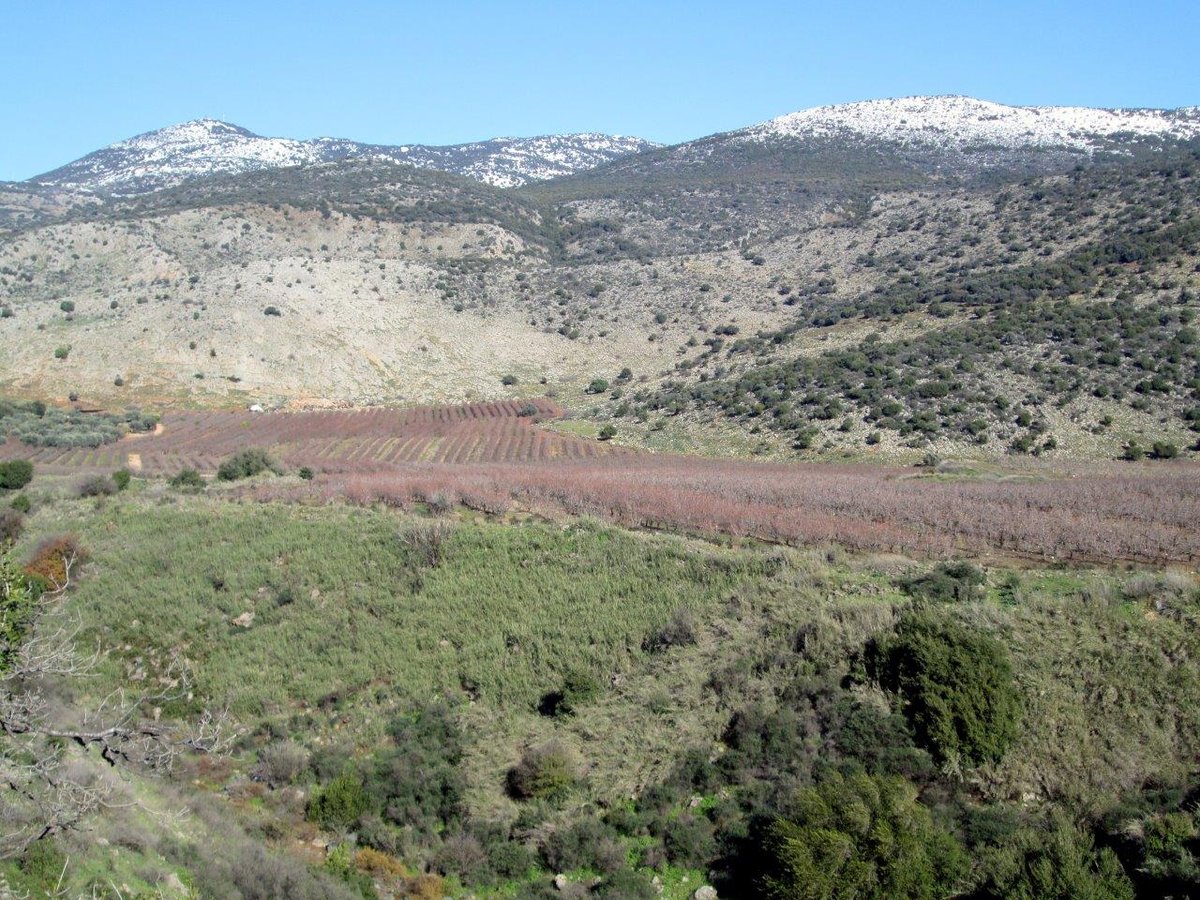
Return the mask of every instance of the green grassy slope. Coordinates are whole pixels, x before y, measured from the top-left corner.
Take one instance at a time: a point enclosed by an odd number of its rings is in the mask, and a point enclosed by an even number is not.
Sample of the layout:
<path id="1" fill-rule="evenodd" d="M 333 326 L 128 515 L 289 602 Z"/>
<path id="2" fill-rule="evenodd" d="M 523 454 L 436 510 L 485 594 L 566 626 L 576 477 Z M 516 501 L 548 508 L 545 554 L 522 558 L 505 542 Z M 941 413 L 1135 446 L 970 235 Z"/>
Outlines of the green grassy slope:
<path id="1" fill-rule="evenodd" d="M 1073 817 L 1132 861 L 1148 850 L 1119 829 L 1164 809 L 1188 786 L 1200 737 L 1196 580 L 1185 573 L 995 567 L 956 601 L 932 599 L 955 578 L 903 558 L 706 543 L 579 522 L 498 522 L 457 513 L 440 520 L 383 510 L 255 504 L 177 494 L 136 480 L 132 491 L 101 502 L 54 498 L 51 483 L 36 482 L 25 548 L 41 535 L 73 528 L 92 554 L 78 585 L 56 609 L 106 652 L 99 679 L 75 688 L 81 699 L 153 677 L 175 650 L 186 656 L 197 674 L 195 700 L 164 711 L 168 717 L 227 702 L 247 731 L 230 761 L 190 761 L 167 783 L 134 777 L 125 787 L 138 811 L 109 818 L 98 833 L 125 836 L 121 877 L 149 887 L 173 872 L 210 891 L 269 866 L 257 856 L 229 875 L 213 860 L 233 858 L 220 833 L 237 833 L 289 865 L 337 870 L 339 857 L 311 853 L 312 838 L 342 842 L 346 830 L 406 868 L 408 890 L 422 865 L 446 874 L 438 889 L 453 895 L 528 896 L 557 872 L 604 890 L 641 891 L 657 876 L 667 897 L 689 897 L 710 870 L 734 882 L 755 814 L 795 815 L 793 792 L 836 771 L 899 774 L 915 783 L 923 804 L 971 857 L 962 877 L 984 884 L 1051 813 Z M 864 667 L 874 641 L 888 641 L 915 608 L 938 623 L 995 639 L 1011 662 L 1021 710 L 1016 738 L 999 761 L 938 766 Z M 563 793 L 519 801 L 506 790 L 506 773 L 534 748 L 562 748 L 571 776 Z M 360 821 L 344 829 L 307 821 L 304 808 L 340 778 L 365 785 L 370 799 Z M 66 836 L 72 882 L 80 886 L 116 865 L 87 841 Z M 303 764 L 272 789 L 250 778 L 282 744 L 296 746 Z M 146 812 L 184 799 L 189 811 L 166 838 L 141 837 Z M 539 713 L 542 698 L 577 689 L 571 715 Z M 409 794 L 414 780 L 442 792 L 441 813 Z M 357 859 L 381 887 L 399 884 L 367 853 Z"/>

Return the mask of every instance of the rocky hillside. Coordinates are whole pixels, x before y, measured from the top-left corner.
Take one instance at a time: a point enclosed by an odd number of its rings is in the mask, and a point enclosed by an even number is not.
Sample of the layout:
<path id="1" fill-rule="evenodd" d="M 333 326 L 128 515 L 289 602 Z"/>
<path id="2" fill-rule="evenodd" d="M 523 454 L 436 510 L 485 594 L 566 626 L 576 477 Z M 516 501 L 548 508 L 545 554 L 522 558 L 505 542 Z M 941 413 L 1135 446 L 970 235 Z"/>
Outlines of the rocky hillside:
<path id="1" fill-rule="evenodd" d="M 40 186 L 90 190 L 122 195 L 145 193 L 210 176 L 358 159 L 401 163 L 463 175 L 497 186 L 510 187 L 578 172 L 622 156 L 656 146 L 642 139 L 590 133 L 526 138 L 500 138 L 453 146 L 383 146 L 331 138 L 305 140 L 263 137 L 235 125 L 212 119 L 201 119 L 152 131 L 114 144 L 30 180 Z"/>
<path id="2" fill-rule="evenodd" d="M 924 454 L 1113 456 L 1130 451 L 1188 454 L 1200 416 L 1195 315 L 1200 287 L 1200 149 L 1187 141 L 1193 113 L 1014 112 L 1003 121 L 978 102 L 934 97 L 926 105 L 898 101 L 804 115 L 680 147 L 648 151 L 585 173 L 512 190 L 445 173 L 369 158 L 214 176 L 139 196 L 52 203 L 38 190 L 5 194 L 24 217 L 0 245 L 0 385 L 7 394 L 103 404 L 383 403 L 477 399 L 555 393 L 582 416 L 572 427 L 586 434 L 612 423 L 622 441 L 651 447 L 783 456 L 821 454 L 913 459 Z M 991 157 L 985 178 L 973 167 L 936 171 L 826 133 L 851 121 L 862 131 L 885 115 L 925 149 L 968 146 L 958 123 L 932 137 L 931 124 L 966 115 L 995 147 L 1018 145 L 1033 156 Z M 821 133 L 820 154 L 775 150 Z M 1031 138 L 1030 116 L 1050 122 Z M 692 166 L 707 145 L 711 163 Z"/>

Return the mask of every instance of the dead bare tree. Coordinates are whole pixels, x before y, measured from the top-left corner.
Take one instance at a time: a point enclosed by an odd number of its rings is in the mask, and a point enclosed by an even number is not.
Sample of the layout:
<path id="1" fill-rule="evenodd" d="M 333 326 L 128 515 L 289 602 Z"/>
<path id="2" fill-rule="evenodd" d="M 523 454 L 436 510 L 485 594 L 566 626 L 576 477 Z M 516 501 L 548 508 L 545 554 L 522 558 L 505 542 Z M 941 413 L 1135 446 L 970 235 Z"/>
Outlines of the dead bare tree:
<path id="1" fill-rule="evenodd" d="M 189 666 L 181 656 L 173 656 L 153 680 L 153 686 L 137 691 L 122 686 L 91 702 L 61 701 L 62 691 L 96 677 L 101 649 L 85 650 L 80 645 L 78 623 L 65 622 L 53 607 L 70 586 L 75 559 L 63 559 L 63 578 L 40 596 L 9 558 L 0 558 L 0 843 L 0 857 L 19 855 L 34 841 L 79 827 L 93 812 L 114 804 L 115 780 L 104 776 L 104 769 L 156 774 L 169 772 L 181 753 L 218 754 L 227 751 L 238 734 L 227 712 L 205 711 L 190 721 L 164 721 L 160 712 L 167 704 L 193 696 Z"/>

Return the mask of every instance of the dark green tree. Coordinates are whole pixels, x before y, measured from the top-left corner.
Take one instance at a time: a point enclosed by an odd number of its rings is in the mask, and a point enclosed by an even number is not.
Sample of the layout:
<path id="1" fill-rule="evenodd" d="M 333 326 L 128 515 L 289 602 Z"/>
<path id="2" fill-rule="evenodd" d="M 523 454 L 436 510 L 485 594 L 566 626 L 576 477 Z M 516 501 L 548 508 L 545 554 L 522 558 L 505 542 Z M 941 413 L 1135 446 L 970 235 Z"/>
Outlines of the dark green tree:
<path id="1" fill-rule="evenodd" d="M 1021 702 L 1006 649 L 994 638 L 951 621 L 943 621 L 921 614 L 912 614 L 901 620 L 894 636 L 875 645 L 868 652 L 869 666 L 882 687 L 896 696 L 919 744 L 929 750 L 938 762 L 975 764 L 999 760 L 1017 736 Z"/>
<path id="2" fill-rule="evenodd" d="M 858 773 L 845 777 L 835 773 L 815 787 L 802 790 L 796 798 L 794 814 L 773 819 L 760 830 L 757 849 L 763 866 L 758 885 L 762 896 L 779 900 L 823 900 L 835 898 L 937 898 L 953 896 L 961 890 L 963 875 L 970 869 L 965 852 L 952 836 L 936 827 L 928 810 L 918 802 L 916 788 L 903 779 Z"/>

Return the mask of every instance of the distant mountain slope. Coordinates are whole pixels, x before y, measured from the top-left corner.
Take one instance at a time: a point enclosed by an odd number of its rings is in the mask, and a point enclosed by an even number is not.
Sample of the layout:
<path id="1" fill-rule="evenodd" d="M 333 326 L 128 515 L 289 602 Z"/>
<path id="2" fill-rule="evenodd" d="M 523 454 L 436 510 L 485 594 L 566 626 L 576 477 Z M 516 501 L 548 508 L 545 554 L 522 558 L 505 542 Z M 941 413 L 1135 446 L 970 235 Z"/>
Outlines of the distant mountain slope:
<path id="1" fill-rule="evenodd" d="M 212 119 L 201 119 L 156 130 L 111 145 L 29 181 L 39 185 L 96 190 L 116 194 L 139 194 L 172 187 L 199 177 L 330 162 L 358 158 L 397 162 L 464 175 L 495 186 L 511 187 L 581 171 L 618 157 L 657 146 L 643 139 L 591 133 L 527 138 L 498 138 L 474 143 L 439 147 L 418 145 L 384 146 L 330 138 L 307 140 L 262 137 L 240 127 Z"/>
<path id="2" fill-rule="evenodd" d="M 442 402 L 521 397 L 552 391 L 581 418 L 569 428 L 617 427 L 620 441 L 661 449 L 785 456 L 811 454 L 916 460 L 926 456 L 1048 454 L 1079 459 L 1200 454 L 1200 148 L 1195 111 L 1028 110 L 945 96 L 813 110 L 683 145 L 640 152 L 584 173 L 508 189 L 456 174 L 338 150 L 333 161 L 212 174 L 149 193 L 123 196 L 26 183 L 0 186 L 0 387 L 6 396 L 64 400 L 74 394 L 93 405 Z M 282 142 L 269 160 L 293 162 L 298 143 Z M 235 131 L 222 146 L 259 139 Z"/>
<path id="3" fill-rule="evenodd" d="M 785 234 L 816 214 L 847 223 L 866 211 L 873 196 L 901 190 L 930 191 L 972 186 L 991 190 L 1027 178 L 1067 173 L 1078 166 L 1112 166 L 1162 157 L 1164 151 L 1200 143 L 1200 107 L 1171 110 L 1131 110 L 1066 107 L 1018 107 L 958 96 L 925 96 L 820 107 L 788 114 L 753 126 L 623 157 L 574 175 L 526 185 L 516 192 L 532 201 L 558 203 L 572 210 L 580 222 L 592 223 L 595 240 L 581 234 L 580 258 L 589 258 L 599 240 L 638 257 L 649 247 L 681 253 L 718 249 L 755 234 L 757 240 Z"/>
<path id="4" fill-rule="evenodd" d="M 616 194 L 664 184 L 670 190 L 717 181 L 743 186 L 766 181 L 802 183 L 810 188 L 850 182 L 858 186 L 894 186 L 937 178 L 1046 174 L 1098 159 L 1132 157 L 1200 137 L 1200 106 L 1173 110 L 1011 106 L 960 96 L 921 96 L 818 107 L 787 114 L 756 125 L 614 160 L 544 189 L 531 185 L 535 192 L 568 192 L 577 186 L 581 194 Z"/>
<path id="5" fill-rule="evenodd" d="M 1014 149 L 1061 148 L 1089 154 L 1115 145 L 1167 139 L 1189 139 L 1200 135 L 1200 109 L 1194 107 L 1176 110 L 1136 109 L 1102 109 L 1082 107 L 1016 107 L 962 96 L 919 96 L 818 107 L 785 115 L 731 134 L 735 141 L 757 141 L 843 137 L 871 138 L 906 145 L 945 149 L 992 148 Z"/>

